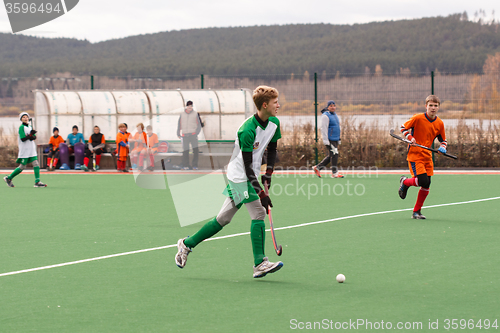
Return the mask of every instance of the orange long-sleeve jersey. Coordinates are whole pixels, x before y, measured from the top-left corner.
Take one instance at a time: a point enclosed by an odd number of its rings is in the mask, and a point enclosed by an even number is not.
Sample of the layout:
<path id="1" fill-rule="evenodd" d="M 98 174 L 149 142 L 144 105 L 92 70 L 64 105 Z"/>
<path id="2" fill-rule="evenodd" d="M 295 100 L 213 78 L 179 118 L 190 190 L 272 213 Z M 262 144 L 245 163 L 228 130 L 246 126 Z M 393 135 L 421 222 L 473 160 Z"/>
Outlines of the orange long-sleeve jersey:
<path id="1" fill-rule="evenodd" d="M 128 139 L 131 133 L 125 132 L 126 133 L 118 132 L 116 139 L 117 151 L 118 151 L 117 155 L 118 155 L 120 160 L 125 161 L 128 155 L 128 153 L 129 149 L 127 147 L 123 146 L 120 145 L 120 142 L 125 142 L 123 143 L 128 144 Z"/>
<path id="2" fill-rule="evenodd" d="M 414 136 L 416 143 L 430 148 L 436 138 L 441 142 L 441 146 L 446 148 L 447 144 L 444 125 L 443 121 L 436 116 L 436 118 L 432 120 L 428 117 L 426 113 L 419 113 L 421 114 L 416 114 L 401 126 L 401 131 L 405 137 L 409 140 Z M 407 161 L 414 162 L 422 161 L 423 162 L 432 160 L 432 152 L 419 147 L 409 146 L 407 157 Z"/>
<path id="3" fill-rule="evenodd" d="M 143 131 L 142 133 L 136 132 L 132 138 L 134 141 L 134 146 L 133 150 L 136 151 L 140 151 L 146 148 L 147 136 L 146 132 Z"/>
<path id="4" fill-rule="evenodd" d="M 52 145 L 52 150 L 54 151 L 58 148 L 60 144 L 65 142 L 63 138 L 59 135 L 58 135 L 56 139 L 53 135 L 49 140 L 49 144 Z"/>
<path id="5" fill-rule="evenodd" d="M 148 147 L 153 151 L 151 152 L 156 153 L 159 145 L 159 140 L 157 134 L 153 133 L 149 136 L 148 137 Z"/>

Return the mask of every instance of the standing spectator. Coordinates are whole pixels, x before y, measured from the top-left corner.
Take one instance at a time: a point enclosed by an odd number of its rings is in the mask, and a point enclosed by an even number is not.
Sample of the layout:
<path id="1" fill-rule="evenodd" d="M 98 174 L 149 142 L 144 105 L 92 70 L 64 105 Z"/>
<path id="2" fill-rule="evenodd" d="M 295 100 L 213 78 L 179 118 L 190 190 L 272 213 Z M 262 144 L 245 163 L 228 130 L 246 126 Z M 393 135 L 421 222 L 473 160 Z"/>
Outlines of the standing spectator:
<path id="1" fill-rule="evenodd" d="M 53 135 L 50 139 L 49 141 L 49 145 L 51 145 L 51 149 L 48 155 L 47 162 L 48 167 L 49 165 L 49 171 L 53 171 L 57 166 L 58 161 L 59 157 L 59 144 L 64 143 L 64 139 L 59 135 L 59 130 L 56 126 L 53 129 Z"/>
<path id="2" fill-rule="evenodd" d="M 323 142 L 327 150 L 327 154 L 323 160 L 317 165 L 312 167 L 317 176 L 321 178 L 320 170 L 325 169 L 330 162 L 331 164 L 332 173 L 331 178 L 345 178 L 342 174 L 338 173 L 338 169 L 337 165 L 339 156 L 338 147 L 341 141 L 340 136 L 341 132 L 339 119 L 336 113 L 336 106 L 335 101 L 331 100 L 327 102 L 327 107 L 322 110 L 321 125 L 321 131 Z"/>
<path id="3" fill-rule="evenodd" d="M 82 170 L 87 171 L 89 170 L 89 162 L 95 153 L 95 160 L 96 164 L 95 166 L 95 170 L 98 170 L 100 167 L 101 154 L 105 151 L 105 137 L 100 131 L 99 126 L 94 126 L 94 133 L 89 138 L 85 153 L 84 163 L 81 167 Z"/>
<path id="4" fill-rule="evenodd" d="M 180 115 L 178 123 L 177 136 L 182 139 L 183 152 L 183 156 L 182 165 L 184 170 L 187 170 L 191 168 L 189 162 L 189 145 L 191 145 L 193 152 L 192 169 L 197 171 L 198 167 L 198 156 L 199 152 L 198 143 L 198 135 L 201 130 L 201 122 L 197 112 L 193 110 L 193 101 L 188 101 L 186 105 L 185 111 Z"/>
<path id="5" fill-rule="evenodd" d="M 133 148 L 130 154 L 132 165 L 132 169 L 136 170 L 138 167 L 137 163 L 139 156 L 143 150 L 147 149 L 146 145 L 147 139 L 146 133 L 144 131 L 144 124 L 140 122 L 137 126 L 137 132 L 133 136 L 129 137 L 129 145 L 132 144 Z"/>
<path id="6" fill-rule="evenodd" d="M 127 126 L 122 122 L 119 126 L 119 131 L 116 138 L 117 152 L 117 170 L 121 172 L 129 172 L 126 168 L 126 162 L 129 150 L 129 146 L 128 141 L 130 135 L 127 131 Z"/>
<path id="7" fill-rule="evenodd" d="M 33 141 L 36 140 L 36 131 L 29 124 L 29 114 L 23 111 L 20 115 L 20 119 L 22 123 L 19 129 L 18 145 L 19 149 L 18 158 L 15 162 L 20 164 L 12 173 L 4 178 L 4 180 L 9 187 L 15 187 L 11 180 L 23 171 L 28 163 L 32 164 L 34 169 L 35 181 L 34 187 L 46 187 L 48 186 L 40 181 L 40 168 L 37 156 L 36 143 Z"/>

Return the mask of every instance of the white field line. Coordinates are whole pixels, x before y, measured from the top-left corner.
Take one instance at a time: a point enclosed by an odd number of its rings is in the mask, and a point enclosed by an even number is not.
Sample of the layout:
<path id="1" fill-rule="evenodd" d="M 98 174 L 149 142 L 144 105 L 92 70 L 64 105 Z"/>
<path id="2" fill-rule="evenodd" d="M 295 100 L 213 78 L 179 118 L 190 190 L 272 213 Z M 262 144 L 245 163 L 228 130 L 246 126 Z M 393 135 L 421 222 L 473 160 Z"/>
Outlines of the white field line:
<path id="1" fill-rule="evenodd" d="M 25 273 L 72 265 L 77 264 L 94 261 L 129 255 L 134 254 L 158 250 L 176 247 L 178 244 L 173 244 L 164 246 L 126 252 L 98 257 L 85 259 L 74 261 L 51 265 L 16 271 L 1 273 L 0 277 Z M 280 230 L 289 229 L 337 221 L 369 216 L 393 213 L 412 210 L 414 208 L 407 208 L 405 209 L 391 210 L 354 215 L 318 221 L 299 224 L 290 226 L 275 228 L 275 230 Z M 447 206 L 458 205 L 481 202 L 496 200 L 500 199 L 500 197 L 490 197 L 492 198 L 479 199 L 475 200 L 426 206 L 423 208 L 434 208 Z M 250 234 L 250 232 L 243 232 L 245 233 L 240 233 L 206 239 L 206 241 L 211 241 L 241 236 Z M 270 229 L 265 230 L 270 232 Z"/>
<path id="2" fill-rule="evenodd" d="M 61 1 L 63 9 L 65 14 L 67 13 L 67 8 L 65 2 L 65 0 L 63 0 Z"/>

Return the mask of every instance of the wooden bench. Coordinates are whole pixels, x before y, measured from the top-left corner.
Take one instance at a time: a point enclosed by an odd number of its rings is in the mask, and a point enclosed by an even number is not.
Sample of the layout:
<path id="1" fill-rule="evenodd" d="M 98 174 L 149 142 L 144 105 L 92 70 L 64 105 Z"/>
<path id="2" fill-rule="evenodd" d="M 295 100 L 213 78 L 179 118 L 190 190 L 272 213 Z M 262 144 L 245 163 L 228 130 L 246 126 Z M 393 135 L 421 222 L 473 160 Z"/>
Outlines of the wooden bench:
<path id="1" fill-rule="evenodd" d="M 234 141 L 207 141 L 207 144 L 200 147 L 199 159 L 209 158 L 209 163 L 205 167 L 211 167 L 212 170 L 217 169 L 227 164 L 232 154 L 234 143 Z M 180 141 L 169 141 L 169 151 L 165 153 L 158 153 L 154 156 L 161 158 L 163 169 L 165 169 L 164 164 L 164 160 L 175 158 L 174 161 L 180 166 L 183 153 L 182 152 L 182 146 Z M 113 141 L 106 141 L 106 152 L 101 154 L 102 157 L 106 159 L 111 159 L 114 169 L 116 169 L 117 165 L 116 163 L 117 159 L 115 155 L 111 154 L 116 150 L 116 143 Z M 47 144 L 37 145 L 38 158 L 41 168 L 48 168 L 47 161 L 48 153 L 44 153 L 46 148 L 51 147 Z M 192 155 L 192 150 L 190 150 L 190 155 Z M 219 160 L 224 159 L 224 162 Z M 128 165 L 131 165 L 130 160 Z"/>
<path id="2" fill-rule="evenodd" d="M 47 170 L 48 166 L 47 161 L 48 153 L 45 153 L 45 150 L 51 146 L 48 144 L 40 144 L 42 145 L 37 145 L 37 152 L 38 158 L 40 165 L 41 168 L 46 168 Z M 106 143 L 106 152 L 102 153 L 101 155 L 102 157 L 111 158 L 113 162 L 114 168 L 116 168 L 116 158 L 110 153 L 116 149 L 116 145 L 113 141 L 113 143 Z"/>

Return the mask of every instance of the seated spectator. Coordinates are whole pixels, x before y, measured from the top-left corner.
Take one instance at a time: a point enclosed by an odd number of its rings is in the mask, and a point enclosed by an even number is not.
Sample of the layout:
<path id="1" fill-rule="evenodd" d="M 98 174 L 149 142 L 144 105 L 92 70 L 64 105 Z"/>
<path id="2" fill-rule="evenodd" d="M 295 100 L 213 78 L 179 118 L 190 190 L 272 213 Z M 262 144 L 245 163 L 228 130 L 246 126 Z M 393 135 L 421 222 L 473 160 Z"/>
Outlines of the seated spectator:
<path id="1" fill-rule="evenodd" d="M 59 130 L 56 126 L 53 129 L 53 136 L 50 138 L 49 143 L 50 147 L 50 151 L 48 154 L 47 163 L 49 170 L 49 171 L 53 171 L 57 166 L 58 161 L 59 157 L 59 144 L 64 143 L 64 139 L 59 135 Z"/>
<path id="2" fill-rule="evenodd" d="M 84 165 L 81 166 L 81 169 L 85 171 L 89 171 L 89 162 L 92 158 L 94 164 L 92 167 L 94 171 L 99 170 L 100 166 L 101 155 L 105 150 L 105 137 L 100 131 L 99 126 L 94 126 L 94 133 L 89 138 L 87 146 L 85 152 Z"/>
<path id="3" fill-rule="evenodd" d="M 147 143 L 147 137 L 144 131 L 144 126 L 143 123 L 137 124 L 137 131 L 129 140 L 129 144 L 134 147 L 130 153 L 130 157 L 132 165 L 132 169 L 136 170 L 138 167 L 137 163 L 139 156 L 143 150 L 147 148 L 146 141 Z"/>
<path id="4" fill-rule="evenodd" d="M 153 133 L 151 124 L 146 127 L 147 133 L 147 145 L 146 143 L 147 148 L 141 151 L 139 159 L 139 169 L 142 170 L 144 165 L 143 162 L 145 157 L 149 155 L 149 165 L 147 169 L 151 171 L 155 170 L 154 169 L 154 156 L 157 154 L 158 150 L 159 142 L 157 134 Z"/>
<path id="5" fill-rule="evenodd" d="M 72 129 L 72 133 L 69 134 L 67 138 L 67 142 L 69 154 L 75 154 L 75 169 L 80 169 L 83 162 L 83 158 L 85 150 L 85 141 L 83 135 L 83 134 L 78 132 L 78 126 L 74 125 Z M 75 151 L 75 145 L 76 145 L 81 142 L 82 144 L 83 142 L 83 146 L 79 147 L 76 151 L 76 154 Z"/>

